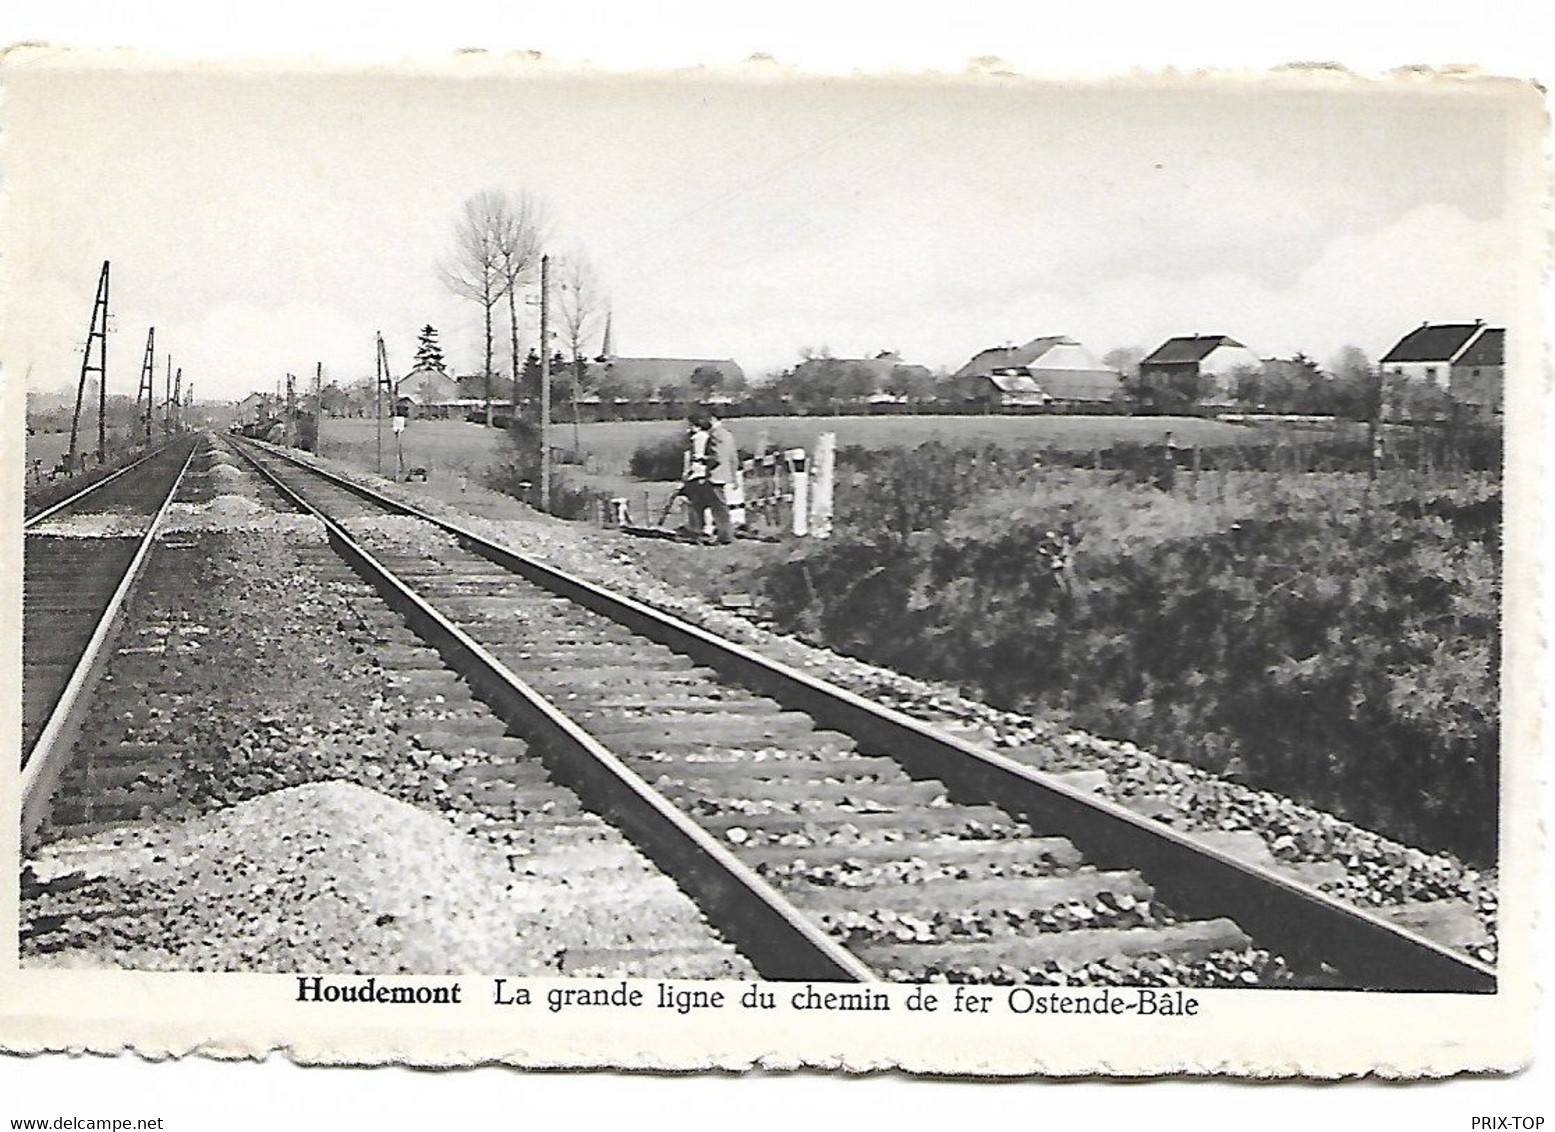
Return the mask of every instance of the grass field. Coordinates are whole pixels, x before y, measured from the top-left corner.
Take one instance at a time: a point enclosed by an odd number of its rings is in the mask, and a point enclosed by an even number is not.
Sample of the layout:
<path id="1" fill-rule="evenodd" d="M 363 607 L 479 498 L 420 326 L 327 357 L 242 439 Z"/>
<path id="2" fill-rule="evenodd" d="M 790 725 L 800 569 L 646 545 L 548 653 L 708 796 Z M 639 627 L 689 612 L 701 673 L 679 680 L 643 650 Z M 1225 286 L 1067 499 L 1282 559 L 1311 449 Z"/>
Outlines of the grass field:
<path id="1" fill-rule="evenodd" d="M 821 432 L 836 432 L 838 444 L 870 447 L 913 446 L 932 440 L 956 444 L 1050 445 L 1067 449 L 1085 450 L 1124 441 L 1162 441 L 1169 431 L 1178 444 L 1211 446 L 1246 443 L 1267 439 L 1267 435 L 1246 426 L 1196 418 L 1072 416 L 924 416 L 766 417 L 738 418 L 726 422 L 743 452 L 753 451 L 763 437 L 778 446 L 811 448 Z M 632 451 L 641 445 L 680 433 L 686 427 L 679 421 L 609 422 L 581 426 L 582 446 L 597 459 L 600 469 L 624 472 Z M 570 444 L 571 429 L 560 430 Z"/>
<path id="2" fill-rule="evenodd" d="M 30 485 L 33 481 L 34 461 L 41 462 L 41 474 L 45 476 L 62 460 L 69 448 L 69 431 L 56 432 L 42 432 L 25 436 L 25 471 Z M 90 454 L 95 452 L 97 441 L 95 422 L 88 428 L 83 430 L 78 438 L 78 448 Z M 110 453 L 129 441 L 124 429 L 111 429 L 108 438 Z"/>
<path id="3" fill-rule="evenodd" d="M 910 446 L 937 439 L 948 443 L 1046 445 L 1081 451 L 1122 441 L 1161 442 L 1169 431 L 1178 445 L 1217 446 L 1267 442 L 1271 434 L 1267 429 L 1189 417 L 1033 416 L 924 416 L 876 417 L 741 417 L 727 422 L 742 451 L 751 452 L 763 438 L 778 446 L 811 448 L 821 432 L 836 432 L 839 445 Z M 497 430 L 458 421 L 412 421 L 403 438 L 406 467 L 425 466 L 435 474 L 479 477 L 484 468 L 505 454 L 507 438 Z M 684 421 L 670 420 L 581 424 L 577 433 L 588 462 L 587 478 L 604 490 L 615 490 L 624 479 L 632 452 L 640 446 L 684 433 Z M 375 421 L 332 419 L 324 423 L 323 452 L 370 469 L 375 463 Z M 391 475 L 395 467 L 395 441 L 387 426 L 384 430 L 384 469 Z M 572 447 L 573 425 L 557 425 L 552 433 L 555 447 Z"/>
<path id="4" fill-rule="evenodd" d="M 29 472 L 34 461 L 41 460 L 45 471 L 57 464 L 68 448 L 69 440 L 68 431 L 57 433 L 43 433 L 26 436 L 26 458 Z M 95 432 L 89 442 L 95 445 Z"/>
<path id="5" fill-rule="evenodd" d="M 505 432 L 466 422 L 429 420 L 412 422 L 400 440 L 406 468 L 423 467 L 442 478 L 466 477 L 478 481 L 487 467 L 503 458 L 507 451 L 509 441 Z M 366 470 L 377 471 L 377 429 L 374 420 L 325 418 L 321 432 L 320 453 Z M 391 478 L 397 469 L 397 444 L 389 422 L 385 420 L 382 431 L 382 471 Z"/>

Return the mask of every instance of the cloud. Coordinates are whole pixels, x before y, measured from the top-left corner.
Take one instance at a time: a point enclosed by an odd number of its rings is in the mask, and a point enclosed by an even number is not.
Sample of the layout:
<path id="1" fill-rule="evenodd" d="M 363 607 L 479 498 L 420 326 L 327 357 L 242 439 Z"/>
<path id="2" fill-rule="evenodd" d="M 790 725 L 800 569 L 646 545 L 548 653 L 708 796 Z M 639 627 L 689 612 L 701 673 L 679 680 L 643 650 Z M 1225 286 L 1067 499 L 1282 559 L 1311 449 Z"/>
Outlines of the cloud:
<path id="1" fill-rule="evenodd" d="M 1506 221 L 1473 221 L 1453 208 L 1431 204 L 1368 231 L 1330 238 L 1285 285 L 1252 270 L 1220 268 L 1218 257 L 1202 256 L 1191 271 L 1146 270 L 1059 287 L 1012 281 L 1013 271 L 995 269 L 961 278 L 952 300 L 936 278 L 969 256 L 955 237 L 906 251 L 888 247 L 865 265 L 840 254 L 829 270 L 819 272 L 803 248 L 788 249 L 763 261 L 763 287 L 721 290 L 714 276 L 679 281 L 673 292 L 656 294 L 656 316 L 646 331 L 669 351 L 733 355 L 755 373 L 793 363 L 801 347 L 827 345 L 840 354 L 866 354 L 889 346 L 929 365 L 957 366 L 977 348 L 1049 333 L 1074 333 L 1099 353 L 1120 344 L 1152 347 L 1169 336 L 1190 333 L 1228 333 L 1268 357 L 1303 352 L 1325 359 L 1343 345 L 1357 344 L 1376 356 L 1423 319 L 1504 321 L 1509 313 L 1513 232 Z M 629 334 L 644 328 L 639 314 L 621 319 Z M 906 222 L 900 211 L 870 225 Z"/>

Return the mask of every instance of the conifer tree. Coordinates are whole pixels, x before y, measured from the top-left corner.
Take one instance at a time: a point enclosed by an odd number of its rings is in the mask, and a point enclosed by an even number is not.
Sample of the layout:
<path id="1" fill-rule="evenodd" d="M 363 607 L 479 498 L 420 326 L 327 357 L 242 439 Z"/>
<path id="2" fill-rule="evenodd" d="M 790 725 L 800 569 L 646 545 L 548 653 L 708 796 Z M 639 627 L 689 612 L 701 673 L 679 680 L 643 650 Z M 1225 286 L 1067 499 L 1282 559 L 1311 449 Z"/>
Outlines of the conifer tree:
<path id="1" fill-rule="evenodd" d="M 414 368 L 444 372 L 446 368 L 445 360 L 437 339 L 437 331 L 431 324 L 427 324 L 420 331 L 414 362 Z"/>

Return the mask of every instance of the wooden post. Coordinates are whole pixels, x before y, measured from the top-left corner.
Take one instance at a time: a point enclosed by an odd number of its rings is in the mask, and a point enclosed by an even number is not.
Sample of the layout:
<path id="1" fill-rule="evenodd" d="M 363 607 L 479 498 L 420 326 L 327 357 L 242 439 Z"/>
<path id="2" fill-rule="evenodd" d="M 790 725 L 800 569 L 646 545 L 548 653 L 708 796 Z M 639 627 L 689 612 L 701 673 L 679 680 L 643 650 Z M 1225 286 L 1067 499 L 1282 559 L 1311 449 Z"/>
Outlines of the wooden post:
<path id="1" fill-rule="evenodd" d="M 552 476 L 549 434 L 551 402 L 549 321 L 549 255 L 542 255 L 540 269 L 540 324 L 541 398 L 539 420 L 540 472 L 540 509 L 548 514 L 551 509 L 551 480 Z"/>
<path id="2" fill-rule="evenodd" d="M 387 371 L 386 352 L 381 332 L 377 332 L 376 341 L 375 386 L 374 408 L 375 412 L 375 473 L 382 477 L 383 408 L 382 403 L 382 392 L 387 380 Z"/>

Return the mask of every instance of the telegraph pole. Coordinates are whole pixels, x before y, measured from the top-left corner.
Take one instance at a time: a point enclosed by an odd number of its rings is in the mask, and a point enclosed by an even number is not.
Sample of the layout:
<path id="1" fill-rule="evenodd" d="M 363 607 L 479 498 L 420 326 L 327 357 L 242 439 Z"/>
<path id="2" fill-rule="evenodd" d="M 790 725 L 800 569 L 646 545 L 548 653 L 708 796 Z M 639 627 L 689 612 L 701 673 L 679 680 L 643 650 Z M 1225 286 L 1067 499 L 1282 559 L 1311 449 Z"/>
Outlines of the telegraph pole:
<path id="1" fill-rule="evenodd" d="M 549 513 L 551 498 L 551 462 L 549 440 L 551 405 L 549 317 L 549 255 L 542 255 L 540 269 L 540 286 L 541 324 L 540 331 L 541 391 L 538 435 L 540 451 L 540 510 Z"/>
<path id="2" fill-rule="evenodd" d="M 154 402 L 154 345 L 155 327 L 148 329 L 148 335 L 137 397 L 137 415 L 142 417 L 146 443 L 151 443 L 152 437 Z"/>
<path id="3" fill-rule="evenodd" d="M 167 368 L 165 380 L 164 405 L 164 430 L 166 434 L 171 435 L 172 429 L 172 382 L 173 366 L 170 352 L 167 356 Z"/>
<path id="4" fill-rule="evenodd" d="M 314 433 L 314 455 L 320 454 L 321 446 L 323 413 L 322 408 L 322 361 L 316 363 L 316 371 L 313 385 Z"/>
<path id="5" fill-rule="evenodd" d="M 110 262 L 105 260 L 101 269 L 83 356 L 71 429 L 69 451 L 69 465 L 73 473 L 78 467 L 78 431 L 88 373 L 96 372 L 99 379 L 98 462 L 103 463 L 106 457 L 105 439 L 106 411 L 106 338 L 108 311 Z M 95 366 L 91 361 L 93 342 L 98 345 L 98 360 Z"/>
<path id="6" fill-rule="evenodd" d="M 99 465 L 106 462 L 106 338 L 108 328 L 109 288 L 110 262 L 105 260 L 101 274 L 101 288 L 102 320 L 99 334 L 100 348 L 98 437 L 97 460 Z"/>
<path id="7" fill-rule="evenodd" d="M 171 404 L 173 425 L 176 431 L 182 431 L 183 425 L 182 402 L 182 393 L 181 366 L 176 371 Z"/>
<path id="8" fill-rule="evenodd" d="M 385 347 L 382 334 L 378 331 L 376 341 L 376 359 L 375 392 L 376 458 L 375 467 L 377 475 L 382 476 L 382 438 L 383 427 L 382 394 L 388 378 L 388 370 Z"/>

